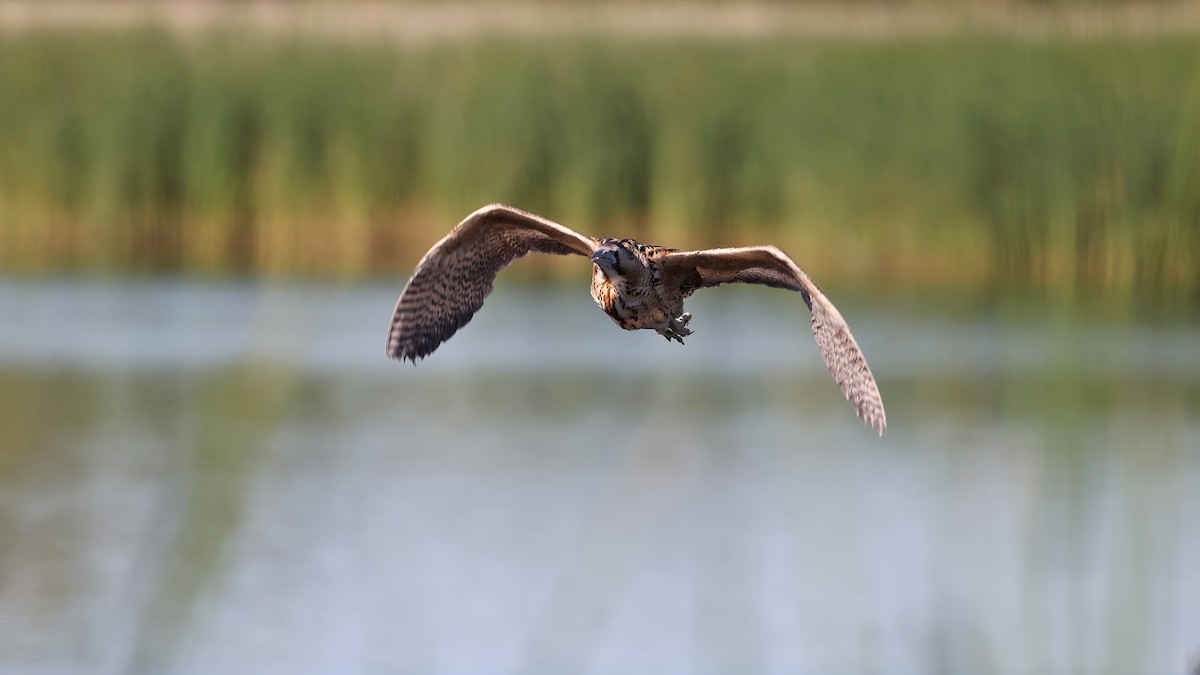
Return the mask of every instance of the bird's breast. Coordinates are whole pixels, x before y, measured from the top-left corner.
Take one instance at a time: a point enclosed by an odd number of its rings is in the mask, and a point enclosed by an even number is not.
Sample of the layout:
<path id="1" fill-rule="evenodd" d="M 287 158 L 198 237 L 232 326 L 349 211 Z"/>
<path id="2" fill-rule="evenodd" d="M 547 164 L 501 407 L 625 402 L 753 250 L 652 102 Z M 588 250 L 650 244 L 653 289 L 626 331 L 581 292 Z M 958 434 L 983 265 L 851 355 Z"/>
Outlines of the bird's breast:
<path id="1" fill-rule="evenodd" d="M 601 272 L 597 270 L 594 276 L 591 290 L 591 294 L 597 305 L 618 323 L 622 325 L 622 306 L 619 289 Z"/>
<path id="2" fill-rule="evenodd" d="M 629 288 L 623 279 L 611 280 L 598 270 L 593 279 L 591 294 L 596 303 L 624 330 L 634 330 L 644 328 L 655 328 L 664 324 L 669 318 L 653 290 L 645 288 Z"/>

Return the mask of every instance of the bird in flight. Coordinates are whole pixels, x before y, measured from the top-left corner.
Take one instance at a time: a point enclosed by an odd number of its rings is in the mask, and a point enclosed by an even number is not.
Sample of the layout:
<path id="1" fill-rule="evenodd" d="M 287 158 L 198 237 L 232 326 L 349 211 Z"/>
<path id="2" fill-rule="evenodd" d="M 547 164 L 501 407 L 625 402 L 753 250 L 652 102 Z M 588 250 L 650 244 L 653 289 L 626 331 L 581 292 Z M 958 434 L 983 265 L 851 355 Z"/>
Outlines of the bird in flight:
<path id="1" fill-rule="evenodd" d="M 429 354 L 471 320 L 492 290 L 498 271 L 528 253 L 586 256 L 593 264 L 591 294 L 596 303 L 624 330 L 653 329 L 668 340 L 682 342 L 692 332 L 687 326 L 692 315 L 683 312 L 683 300 L 699 289 L 734 283 L 751 283 L 800 292 L 811 313 L 814 338 L 830 372 L 863 423 L 882 434 L 887 422 L 878 387 L 865 358 L 839 311 L 788 255 L 774 245 L 689 251 L 644 244 L 630 239 L 592 238 L 542 217 L 502 204 L 491 204 L 474 211 L 425 254 L 405 286 L 396 305 L 387 334 L 386 353 L 391 358 L 415 362 Z"/>

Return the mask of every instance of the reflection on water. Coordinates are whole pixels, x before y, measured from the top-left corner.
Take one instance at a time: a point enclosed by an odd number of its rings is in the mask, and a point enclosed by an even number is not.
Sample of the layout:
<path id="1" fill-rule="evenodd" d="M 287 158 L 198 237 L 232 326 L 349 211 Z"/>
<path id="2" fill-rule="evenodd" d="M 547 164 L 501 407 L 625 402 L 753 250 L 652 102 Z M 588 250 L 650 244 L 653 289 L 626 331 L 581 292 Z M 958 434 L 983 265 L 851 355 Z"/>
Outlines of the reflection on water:
<path id="1" fill-rule="evenodd" d="M 882 440 L 860 425 L 819 362 L 798 297 L 749 289 L 714 290 L 689 302 L 696 332 L 681 349 L 648 332 L 623 334 L 581 292 L 503 286 L 470 326 L 416 369 L 383 358 L 383 333 L 397 287 L 256 286 L 152 283 L 6 283 L 0 295 L 0 602 L 0 672 L 109 673 L 526 673 L 1173 673 L 1200 645 L 1200 326 L 1099 320 L 1047 308 L 951 312 L 840 300 L 881 382 L 891 425 Z"/>

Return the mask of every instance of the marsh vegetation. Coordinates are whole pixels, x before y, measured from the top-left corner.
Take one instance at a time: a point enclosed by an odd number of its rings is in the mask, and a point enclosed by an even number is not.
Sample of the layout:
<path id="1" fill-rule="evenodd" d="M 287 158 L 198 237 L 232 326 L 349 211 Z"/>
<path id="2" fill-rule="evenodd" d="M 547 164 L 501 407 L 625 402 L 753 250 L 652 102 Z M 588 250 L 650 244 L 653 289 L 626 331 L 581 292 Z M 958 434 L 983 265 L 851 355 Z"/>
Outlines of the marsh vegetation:
<path id="1" fill-rule="evenodd" d="M 1194 299 L 1200 281 L 1200 42 L 1190 36 L 1035 37 L 985 33 L 852 40 L 835 38 L 734 40 L 486 39 L 407 45 L 378 41 L 252 40 L 236 33 L 206 33 L 185 39 L 158 31 L 79 32 L 44 29 L 0 38 L 0 263 L 7 271 L 181 271 L 204 274 L 234 272 L 351 277 L 393 272 L 411 262 L 457 219 L 485 202 L 506 201 L 587 230 L 690 246 L 772 240 L 797 253 L 820 276 L 908 284 L 1016 284 L 1065 289 L 1141 290 Z"/>

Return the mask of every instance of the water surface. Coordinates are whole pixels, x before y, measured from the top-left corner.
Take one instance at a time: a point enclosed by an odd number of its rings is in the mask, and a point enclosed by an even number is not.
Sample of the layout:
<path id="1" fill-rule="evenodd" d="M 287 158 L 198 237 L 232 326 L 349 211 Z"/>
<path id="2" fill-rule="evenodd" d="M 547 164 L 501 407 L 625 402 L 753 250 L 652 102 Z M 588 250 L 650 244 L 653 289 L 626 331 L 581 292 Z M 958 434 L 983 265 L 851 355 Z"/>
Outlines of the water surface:
<path id="1" fill-rule="evenodd" d="M 93 673 L 1086 673 L 1181 672 L 1200 637 L 1200 324 L 1095 315 L 1058 305 L 843 298 L 833 294 L 871 361 L 888 407 L 889 428 L 881 440 L 859 424 L 820 363 L 798 296 L 754 289 L 720 289 L 689 301 L 695 333 L 682 348 L 648 332 L 622 333 L 579 290 L 502 285 L 474 321 L 418 368 L 382 356 L 384 332 L 398 285 L 348 286 L 9 280 L 0 286 L 0 607 L 0 673 Z"/>

